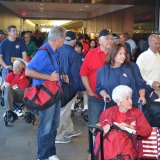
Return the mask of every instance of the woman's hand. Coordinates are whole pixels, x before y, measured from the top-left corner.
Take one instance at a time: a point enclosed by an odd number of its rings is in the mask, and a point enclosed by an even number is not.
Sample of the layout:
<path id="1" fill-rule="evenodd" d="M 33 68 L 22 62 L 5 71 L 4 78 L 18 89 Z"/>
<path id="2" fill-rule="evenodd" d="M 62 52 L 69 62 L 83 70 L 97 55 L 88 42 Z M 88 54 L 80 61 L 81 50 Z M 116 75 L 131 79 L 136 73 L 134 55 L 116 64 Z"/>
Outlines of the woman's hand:
<path id="1" fill-rule="evenodd" d="M 143 105 L 146 104 L 146 99 L 143 97 L 139 97 L 138 103 L 142 103 Z"/>
<path id="2" fill-rule="evenodd" d="M 110 97 L 105 90 L 101 90 L 100 93 L 101 96 L 103 97 L 104 101 L 110 101 L 112 99 Z"/>
<path id="3" fill-rule="evenodd" d="M 103 127 L 104 133 L 107 133 L 109 131 L 110 127 L 110 125 L 108 124 Z"/>
<path id="4" fill-rule="evenodd" d="M 123 122 L 121 123 L 114 122 L 115 126 L 116 125 L 123 130 L 124 130 L 124 126 L 125 127 L 129 128 L 134 129 L 134 126 L 130 125 L 127 124 Z"/>

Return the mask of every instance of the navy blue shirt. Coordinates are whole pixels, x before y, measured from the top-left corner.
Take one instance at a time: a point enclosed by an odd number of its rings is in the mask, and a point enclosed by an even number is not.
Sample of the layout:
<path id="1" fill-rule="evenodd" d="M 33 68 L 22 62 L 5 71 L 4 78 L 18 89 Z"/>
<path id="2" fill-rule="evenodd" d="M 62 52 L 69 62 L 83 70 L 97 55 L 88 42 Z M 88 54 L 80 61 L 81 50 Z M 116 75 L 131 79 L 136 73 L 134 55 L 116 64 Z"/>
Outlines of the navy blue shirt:
<path id="1" fill-rule="evenodd" d="M 55 70 L 58 74 L 59 72 L 59 66 L 57 60 L 57 52 L 52 49 L 49 43 L 47 43 L 43 45 L 42 48 L 46 48 L 51 53 L 54 64 L 54 66 L 53 66 L 46 50 L 38 50 L 27 66 L 28 71 L 29 70 L 32 70 L 45 74 L 49 75 L 53 73 Z M 44 80 L 34 79 L 33 78 L 32 84 L 33 86 L 41 84 L 43 84 Z"/>
<path id="2" fill-rule="evenodd" d="M 135 63 L 130 63 L 131 66 L 123 65 L 121 67 L 117 68 L 111 68 L 110 65 L 107 65 L 99 69 L 97 73 L 97 79 L 96 90 L 97 94 L 99 94 L 101 90 L 105 90 L 109 95 L 111 98 L 112 96 L 112 92 L 115 87 L 119 85 L 125 85 L 129 86 L 132 90 L 133 91 L 132 95 L 132 99 L 134 106 L 137 106 L 139 97 L 139 90 L 141 89 L 145 89 L 146 83 L 144 79 L 142 77 L 140 71 L 138 67 Z M 131 72 L 133 71 L 129 68 L 132 67 L 134 73 Z"/>
<path id="3" fill-rule="evenodd" d="M 23 40 L 18 38 L 14 41 L 10 41 L 7 37 L 7 39 L 3 40 L 0 45 L 0 54 L 3 55 L 3 59 L 6 64 L 8 65 L 12 65 L 11 58 L 11 57 L 15 57 L 22 58 L 22 52 L 26 51 L 26 46 Z"/>

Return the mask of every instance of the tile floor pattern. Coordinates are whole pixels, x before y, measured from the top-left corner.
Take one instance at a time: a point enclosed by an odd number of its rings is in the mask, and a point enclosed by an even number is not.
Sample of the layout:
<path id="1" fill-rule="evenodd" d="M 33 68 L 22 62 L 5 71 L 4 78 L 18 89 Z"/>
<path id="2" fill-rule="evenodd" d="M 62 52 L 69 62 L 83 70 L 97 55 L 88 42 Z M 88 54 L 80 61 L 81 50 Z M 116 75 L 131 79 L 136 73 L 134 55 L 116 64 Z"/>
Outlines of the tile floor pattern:
<path id="1" fill-rule="evenodd" d="M 21 117 L 13 123 L 11 125 L 11 122 L 7 128 L 4 124 L 4 122 L 2 117 L 3 113 L 3 109 L 0 105 L 0 160 L 37 160 L 36 155 L 37 148 L 36 145 L 36 136 L 38 119 L 35 123 L 35 127 L 30 124 L 25 123 L 23 117 Z M 57 147 L 57 155 L 59 156 L 60 160 L 87 160 L 87 124 L 82 118 L 79 113 L 76 113 L 75 117 L 73 119 L 75 123 L 77 129 L 81 129 L 82 133 L 79 137 L 75 137 L 70 144 L 58 144 Z"/>

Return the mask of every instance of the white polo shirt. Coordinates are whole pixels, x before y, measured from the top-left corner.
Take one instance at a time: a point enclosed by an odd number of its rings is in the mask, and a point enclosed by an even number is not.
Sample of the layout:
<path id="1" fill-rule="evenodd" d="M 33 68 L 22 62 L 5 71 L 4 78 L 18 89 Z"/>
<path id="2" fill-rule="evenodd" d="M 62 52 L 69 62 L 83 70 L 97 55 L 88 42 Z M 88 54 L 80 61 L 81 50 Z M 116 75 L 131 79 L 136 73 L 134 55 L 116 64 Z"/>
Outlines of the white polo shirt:
<path id="1" fill-rule="evenodd" d="M 137 62 L 136 62 L 140 69 L 142 76 L 146 81 L 148 85 L 152 86 L 153 81 L 159 81 L 160 83 L 160 55 L 157 51 L 157 53 L 153 53 L 150 48 L 149 49 L 141 54 L 140 55 L 137 60 Z"/>

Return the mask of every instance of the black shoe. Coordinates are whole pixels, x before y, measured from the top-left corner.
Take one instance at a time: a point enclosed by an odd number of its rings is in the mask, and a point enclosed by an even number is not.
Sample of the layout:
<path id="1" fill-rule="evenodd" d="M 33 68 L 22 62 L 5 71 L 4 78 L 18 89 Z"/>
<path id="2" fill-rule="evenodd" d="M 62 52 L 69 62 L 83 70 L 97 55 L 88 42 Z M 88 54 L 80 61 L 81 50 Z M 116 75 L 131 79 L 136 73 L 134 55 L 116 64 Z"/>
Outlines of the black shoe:
<path id="1" fill-rule="evenodd" d="M 17 118 L 18 120 L 17 114 L 16 114 L 12 111 L 8 111 L 8 117 L 9 121 L 13 123 Z"/>
<path id="2" fill-rule="evenodd" d="M 33 123 L 31 122 L 35 120 L 35 115 L 34 114 L 30 112 L 26 112 L 24 118 L 26 123 Z"/>

